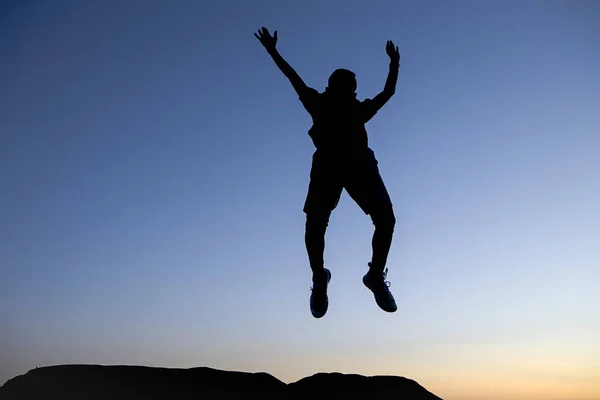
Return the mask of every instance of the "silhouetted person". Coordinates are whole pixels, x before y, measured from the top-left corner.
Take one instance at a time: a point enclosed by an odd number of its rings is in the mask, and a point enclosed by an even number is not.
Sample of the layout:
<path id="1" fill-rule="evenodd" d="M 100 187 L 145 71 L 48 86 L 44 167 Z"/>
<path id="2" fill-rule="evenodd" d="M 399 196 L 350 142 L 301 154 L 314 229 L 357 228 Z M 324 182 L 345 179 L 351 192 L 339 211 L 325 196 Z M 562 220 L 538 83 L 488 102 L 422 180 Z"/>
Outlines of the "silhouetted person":
<path id="1" fill-rule="evenodd" d="M 370 216 L 375 227 L 372 242 L 372 260 L 368 264 L 369 270 L 363 278 L 364 285 L 372 291 L 379 307 L 388 312 L 395 312 L 398 308 L 388 287 L 386 263 L 396 222 L 390 198 L 379 172 L 378 162 L 369 146 L 365 125 L 394 94 L 399 70 L 400 54 L 392 41 L 387 42 L 386 51 L 390 59 L 389 73 L 383 91 L 373 98 L 360 101 L 355 98 L 357 85 L 354 72 L 340 68 L 331 74 L 325 92 L 321 93 L 307 86 L 296 72 L 282 57 L 276 49 L 277 30 L 272 37 L 268 30 L 263 27 L 255 35 L 271 56 L 278 67 L 290 81 L 305 108 L 312 117 L 313 125 L 308 132 L 316 148 L 313 158 L 307 197 L 304 206 L 306 217 L 305 241 L 312 273 L 313 284 L 310 300 L 311 313 L 316 319 L 324 316 L 328 307 L 327 287 L 332 273 L 325 268 L 323 259 L 326 231 L 331 213 L 337 205 L 344 188 L 366 214 Z"/>

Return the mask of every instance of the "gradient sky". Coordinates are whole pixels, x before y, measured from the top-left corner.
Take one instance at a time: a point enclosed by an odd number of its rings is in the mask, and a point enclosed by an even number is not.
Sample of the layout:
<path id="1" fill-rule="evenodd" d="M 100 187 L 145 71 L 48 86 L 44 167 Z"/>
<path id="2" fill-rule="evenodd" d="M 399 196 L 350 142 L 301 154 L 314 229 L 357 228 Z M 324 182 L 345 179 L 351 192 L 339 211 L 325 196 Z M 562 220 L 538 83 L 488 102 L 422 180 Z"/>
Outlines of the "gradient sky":
<path id="1" fill-rule="evenodd" d="M 70 363 L 129 364 L 175 367 L 208 366 L 227 370 L 266 371 L 287 382 L 321 371 L 407 376 L 445 399 L 580 400 L 600 399 L 600 4 L 593 1 L 295 1 L 155 1 L 1 1 L 0 6 L 0 368 L 0 384 L 37 366 Z M 394 39 L 402 55 L 396 95 L 366 127 L 399 221 L 387 267 L 399 308 L 396 314 L 383 313 L 360 281 L 370 259 L 371 222 L 345 192 L 328 228 L 325 261 L 332 272 L 329 313 L 318 321 L 309 314 L 310 271 L 304 245 L 304 202 L 313 147 L 307 131 L 312 123 L 294 91 L 252 34 L 262 26 L 279 31 L 278 49 L 309 85 L 322 91 L 332 70 L 345 67 L 357 73 L 359 99 L 375 96 L 383 87 L 389 65 L 384 43 Z"/>

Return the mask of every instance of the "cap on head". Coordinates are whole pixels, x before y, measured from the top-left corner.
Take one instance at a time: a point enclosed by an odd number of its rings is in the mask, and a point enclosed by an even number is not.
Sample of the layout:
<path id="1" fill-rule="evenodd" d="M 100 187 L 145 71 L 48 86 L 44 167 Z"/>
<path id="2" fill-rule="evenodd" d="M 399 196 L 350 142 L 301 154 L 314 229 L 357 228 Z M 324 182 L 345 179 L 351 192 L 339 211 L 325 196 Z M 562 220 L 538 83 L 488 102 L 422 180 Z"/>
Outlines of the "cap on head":
<path id="1" fill-rule="evenodd" d="M 352 71 L 345 69 L 336 69 L 330 76 L 328 80 L 328 89 L 335 92 L 344 93 L 354 93 L 357 87 L 356 76 Z"/>

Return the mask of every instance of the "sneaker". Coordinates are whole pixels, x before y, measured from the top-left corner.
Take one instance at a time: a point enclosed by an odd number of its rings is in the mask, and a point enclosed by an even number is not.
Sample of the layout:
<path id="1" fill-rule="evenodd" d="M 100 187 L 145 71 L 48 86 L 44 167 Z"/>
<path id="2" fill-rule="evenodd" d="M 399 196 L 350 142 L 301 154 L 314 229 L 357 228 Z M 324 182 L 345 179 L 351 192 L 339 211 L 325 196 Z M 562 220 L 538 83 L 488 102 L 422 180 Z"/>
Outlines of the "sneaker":
<path id="1" fill-rule="evenodd" d="M 327 311 L 328 307 L 328 303 L 327 288 L 329 282 L 331 278 L 331 274 L 329 270 L 325 268 L 325 282 L 313 282 L 313 287 L 310 288 L 312 292 L 310 298 L 310 307 L 312 315 L 316 318 L 320 318 L 324 316 Z"/>
<path id="2" fill-rule="evenodd" d="M 397 311 L 397 306 L 393 296 L 389 289 L 390 283 L 384 279 L 387 277 L 387 268 L 382 272 L 375 272 L 371 269 L 363 278 L 363 282 L 365 286 L 373 292 L 377 305 L 383 310 L 391 313 Z M 369 267 L 371 267 L 371 263 L 369 263 Z"/>

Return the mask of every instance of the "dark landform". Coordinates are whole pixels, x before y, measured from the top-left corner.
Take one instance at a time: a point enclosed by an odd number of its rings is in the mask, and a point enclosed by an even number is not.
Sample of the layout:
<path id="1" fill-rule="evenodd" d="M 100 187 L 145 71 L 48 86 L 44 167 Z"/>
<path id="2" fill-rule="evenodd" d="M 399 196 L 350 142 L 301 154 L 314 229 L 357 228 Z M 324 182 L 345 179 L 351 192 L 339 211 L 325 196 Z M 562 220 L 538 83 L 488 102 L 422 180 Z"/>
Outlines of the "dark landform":
<path id="1" fill-rule="evenodd" d="M 313 400 L 323 399 L 334 400 L 370 399 L 401 400 L 442 400 L 414 381 L 406 378 L 394 376 L 375 376 L 369 377 L 355 374 L 321 373 L 287 384 L 266 373 L 251 373 L 219 370 L 206 367 L 183 369 L 135 366 L 69 365 L 60 365 L 37 368 L 7 381 L 0 389 L 0 400 L 67 399 L 87 399 L 91 400 L 110 399 L 118 400 L 133 399 L 153 400 L 158 399 L 172 400 L 195 399 L 210 400 L 214 399 Z"/>

